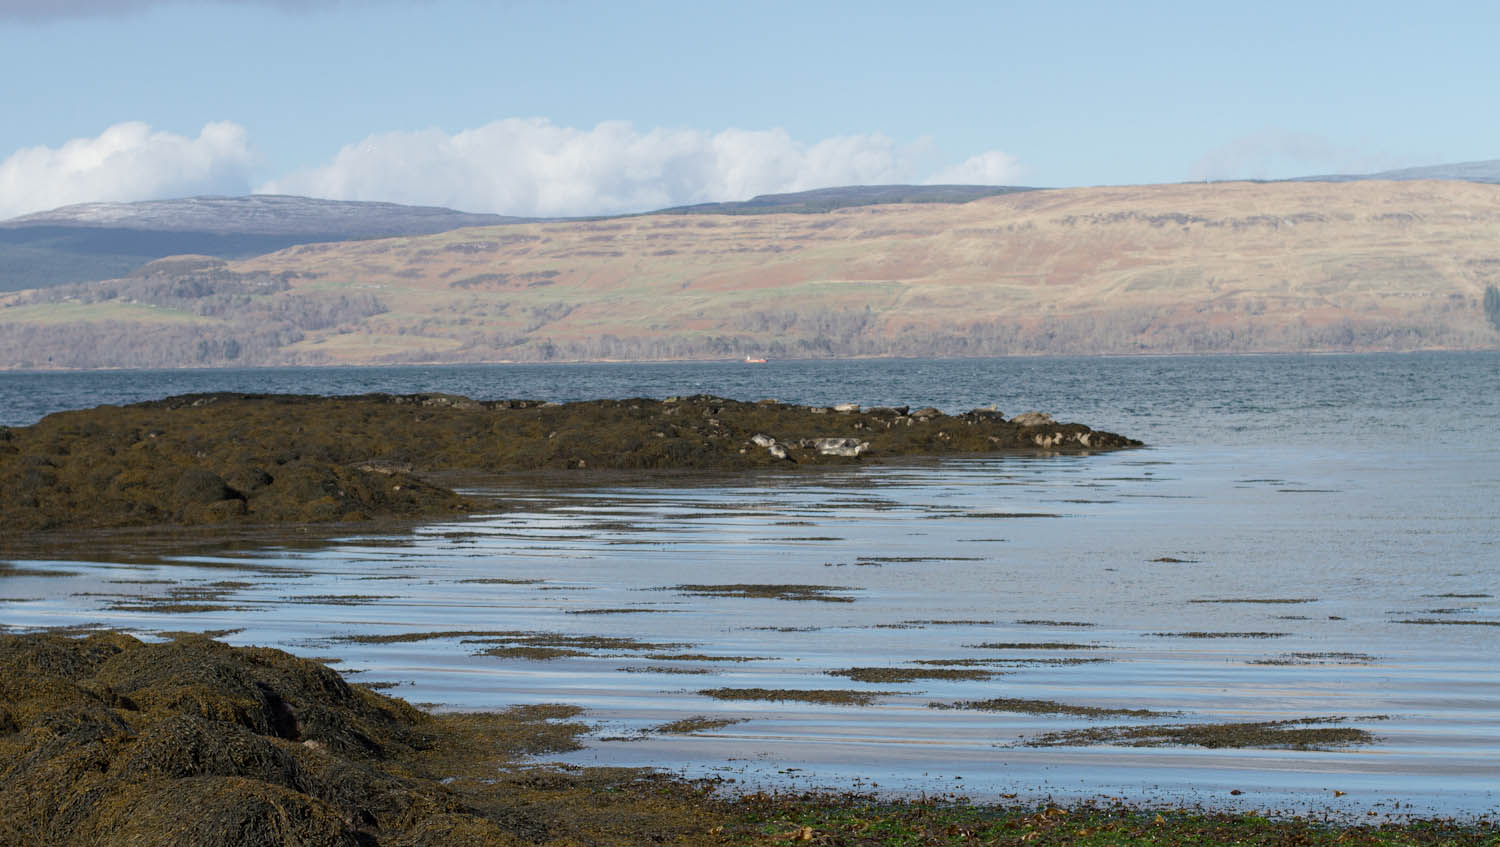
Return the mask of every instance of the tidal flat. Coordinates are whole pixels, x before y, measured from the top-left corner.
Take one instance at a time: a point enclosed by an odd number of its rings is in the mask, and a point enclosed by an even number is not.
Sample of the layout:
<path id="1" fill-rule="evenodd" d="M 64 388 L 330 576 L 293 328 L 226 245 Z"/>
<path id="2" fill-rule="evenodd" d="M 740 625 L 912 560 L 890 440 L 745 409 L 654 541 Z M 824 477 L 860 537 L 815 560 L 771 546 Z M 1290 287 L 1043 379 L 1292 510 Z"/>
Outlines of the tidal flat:
<path id="1" fill-rule="evenodd" d="M 504 511 L 383 536 L 361 532 L 293 543 L 145 555 L 115 562 L 63 557 L 11 561 L 4 572 L 4 622 L 13 629 L 124 629 L 148 639 L 185 631 L 217 631 L 228 643 L 266 645 L 340 661 L 330 667 L 353 683 L 394 689 L 440 714 L 564 703 L 581 709 L 580 749 L 547 756 L 564 767 L 657 768 L 736 791 L 875 790 L 890 798 L 959 791 L 976 802 L 1086 803 L 1117 796 L 1138 804 L 1401 820 L 1440 816 L 1482 819 L 1495 808 L 1490 766 L 1500 752 L 1500 731 L 1483 717 L 1499 700 L 1481 627 L 1411 626 L 1403 609 L 1431 608 L 1431 594 L 1495 595 L 1492 575 L 1476 570 L 1414 578 L 1367 563 L 1315 565 L 1326 549 L 1307 512 L 1269 490 L 1195 483 L 1162 459 L 1126 452 L 1087 456 L 1013 455 L 697 479 L 679 486 L 651 480 L 600 486 L 473 485 L 459 493 L 506 504 Z M 1218 523 L 1191 533 L 1176 526 L 1172 550 L 1191 550 L 1198 564 L 1160 563 L 1163 528 L 1151 494 L 1165 493 Z M 993 532 L 974 534 L 974 513 L 1021 515 L 1108 483 L 1113 502 L 1073 504 L 1058 518 L 990 517 Z M 1274 529 L 1276 553 L 1300 567 L 1266 570 L 1243 542 Z M 1454 621 L 1493 618 L 1493 597 L 1467 596 Z M 794 540 L 766 533 L 767 527 L 792 521 L 817 528 Z M 828 583 L 829 563 L 881 558 L 881 567 L 846 568 Z M 1257 499 L 1253 522 L 1234 523 L 1243 497 Z"/>

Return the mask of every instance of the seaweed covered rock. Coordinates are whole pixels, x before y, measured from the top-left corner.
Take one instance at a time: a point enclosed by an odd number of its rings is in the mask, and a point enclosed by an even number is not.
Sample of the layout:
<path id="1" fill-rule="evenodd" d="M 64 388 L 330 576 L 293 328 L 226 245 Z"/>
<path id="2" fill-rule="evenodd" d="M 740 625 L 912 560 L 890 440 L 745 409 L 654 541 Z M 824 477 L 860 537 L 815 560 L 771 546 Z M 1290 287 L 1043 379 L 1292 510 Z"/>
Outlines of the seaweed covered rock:
<path id="1" fill-rule="evenodd" d="M 545 722 L 572 711 L 452 719 L 424 715 L 403 702 L 349 685 L 324 666 L 276 650 L 231 647 L 196 636 L 154 645 L 114 633 L 76 639 L 50 635 L 0 635 L 0 845 L 348 845 L 443 843 L 450 834 L 479 833 L 486 844 L 528 843 L 548 827 L 493 793 L 468 795 L 441 784 L 442 779 L 467 772 L 491 775 L 512 751 L 567 748 L 574 730 Z"/>
<path id="2" fill-rule="evenodd" d="M 520 400 L 483 402 L 441 394 L 327 396 L 209 394 L 50 415 L 33 426 L 0 431 L 0 521 L 15 531 L 158 525 L 257 524 L 427 518 L 464 513 L 481 505 L 422 479 L 422 473 L 453 471 L 505 472 L 682 469 L 725 471 L 1011 450 L 1099 450 L 1135 446 L 1140 442 L 1036 413 L 1011 419 L 984 409 L 949 416 L 934 408 L 805 407 L 768 401 L 752 403 L 705 395 L 678 398 L 606 400 L 562 404 Z"/>

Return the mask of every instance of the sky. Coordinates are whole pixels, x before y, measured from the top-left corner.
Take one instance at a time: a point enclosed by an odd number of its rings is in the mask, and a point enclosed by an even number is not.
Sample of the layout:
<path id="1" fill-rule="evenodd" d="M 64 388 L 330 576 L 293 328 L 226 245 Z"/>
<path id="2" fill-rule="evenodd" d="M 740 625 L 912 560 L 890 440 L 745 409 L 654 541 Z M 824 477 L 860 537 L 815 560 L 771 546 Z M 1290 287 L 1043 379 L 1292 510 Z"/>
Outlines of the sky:
<path id="1" fill-rule="evenodd" d="M 129 201 L 205 194 L 288 193 L 337 199 L 390 201 L 525 216 L 608 214 L 847 184 L 952 183 L 1073 186 L 1288 177 L 1500 158 L 1500 64 L 1492 39 L 1500 27 L 1500 4 L 1481 2 L 1087 2 L 760 0 L 734 3 L 556 0 L 0 0 L 0 218 L 89 201 Z"/>

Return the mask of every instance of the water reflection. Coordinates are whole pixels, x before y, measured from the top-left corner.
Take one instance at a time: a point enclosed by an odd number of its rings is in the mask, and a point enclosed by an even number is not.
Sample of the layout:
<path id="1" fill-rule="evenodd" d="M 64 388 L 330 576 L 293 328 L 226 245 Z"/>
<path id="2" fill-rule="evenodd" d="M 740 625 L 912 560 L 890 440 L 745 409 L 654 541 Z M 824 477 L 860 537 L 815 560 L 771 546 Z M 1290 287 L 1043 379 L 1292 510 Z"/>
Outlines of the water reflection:
<path id="1" fill-rule="evenodd" d="M 1302 448 L 1218 453 L 1161 448 L 1088 457 L 1005 457 L 671 484 L 643 479 L 584 489 L 537 489 L 533 481 L 493 490 L 507 510 L 486 518 L 422 528 L 405 538 L 347 537 L 324 545 L 256 547 L 158 557 L 18 561 L 0 573 L 0 609 L 11 628 L 103 624 L 142 631 L 219 630 L 227 640 L 334 658 L 351 680 L 395 686 L 393 693 L 444 708 L 487 709 L 516 703 L 571 702 L 588 708 L 600 731 L 574 762 L 652 765 L 761 783 L 865 786 L 872 780 L 891 790 L 1084 796 L 1100 794 L 1266 808 L 1373 808 L 1394 798 L 1415 814 L 1493 811 L 1493 763 L 1500 750 L 1500 688 L 1492 659 L 1500 633 L 1500 582 L 1482 526 L 1494 507 L 1474 503 L 1462 469 L 1428 465 L 1421 509 L 1407 509 L 1388 490 L 1389 468 Z M 1096 732 L 1083 746 L 1032 746 L 1050 734 L 1121 728 L 1307 721 L 1288 728 L 1334 727 L 1371 733 L 1374 743 L 1291 749 L 1120 746 L 1120 735 Z M 707 721 L 688 733 L 660 728 L 696 717 Z M 857 705 L 821 691 L 869 695 Z"/>

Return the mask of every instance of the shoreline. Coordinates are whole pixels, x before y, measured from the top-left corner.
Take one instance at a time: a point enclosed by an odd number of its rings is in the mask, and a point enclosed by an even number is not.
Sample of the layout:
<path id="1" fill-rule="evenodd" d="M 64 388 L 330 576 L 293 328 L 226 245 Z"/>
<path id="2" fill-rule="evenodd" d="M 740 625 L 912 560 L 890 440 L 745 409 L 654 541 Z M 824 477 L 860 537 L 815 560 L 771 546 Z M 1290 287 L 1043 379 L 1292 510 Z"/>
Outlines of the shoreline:
<path id="1" fill-rule="evenodd" d="M 78 638 L 55 635 L 0 635 L 0 799 L 7 809 L 0 837 L 20 843 L 64 843 L 105 833 L 153 844 L 577 844 L 780 844 L 1076 844 L 1190 844 L 1252 838 L 1261 844 L 1485 845 L 1500 837 L 1493 818 L 1360 824 L 1320 816 L 1286 816 L 1126 803 L 970 802 L 955 794 L 901 800 L 867 792 L 740 792 L 721 780 L 688 780 L 642 769 L 555 767 L 525 761 L 574 748 L 585 727 L 575 706 L 524 706 L 491 713 L 428 713 L 362 685 L 346 683 L 322 663 L 271 649 L 229 646 L 194 634 L 152 644 L 109 631 Z"/>
<path id="2" fill-rule="evenodd" d="M 747 363 L 736 357 L 669 359 L 618 359 L 415 361 L 387 363 L 359 362 L 334 362 L 263 364 L 237 366 L 222 364 L 150 368 L 107 366 L 91 368 L 25 368 L 0 366 L 0 375 L 47 375 L 125 373 L 141 371 L 156 372 L 186 372 L 279 370 L 429 368 L 475 368 L 509 366 L 567 366 L 614 365 L 629 366 L 721 364 L 727 366 L 743 366 L 747 364 L 867 362 L 874 361 L 956 361 L 1011 360 L 1032 361 L 1041 359 L 1080 360 L 1145 360 L 1194 357 L 1212 358 L 1337 357 L 1440 354 L 1483 354 L 1500 352 L 1500 345 L 1480 347 L 1431 347 L 1351 349 L 1281 349 L 1234 351 L 1117 352 L 1062 354 L 1054 353 L 1015 353 L 1004 355 L 960 356 L 919 356 L 853 355 L 822 358 L 786 357 L 771 359 L 764 363 Z"/>

